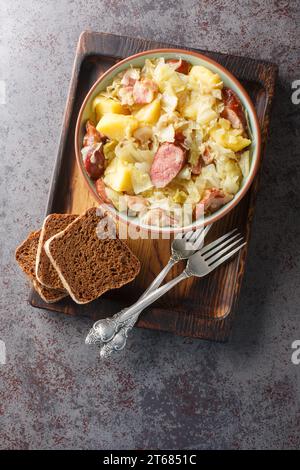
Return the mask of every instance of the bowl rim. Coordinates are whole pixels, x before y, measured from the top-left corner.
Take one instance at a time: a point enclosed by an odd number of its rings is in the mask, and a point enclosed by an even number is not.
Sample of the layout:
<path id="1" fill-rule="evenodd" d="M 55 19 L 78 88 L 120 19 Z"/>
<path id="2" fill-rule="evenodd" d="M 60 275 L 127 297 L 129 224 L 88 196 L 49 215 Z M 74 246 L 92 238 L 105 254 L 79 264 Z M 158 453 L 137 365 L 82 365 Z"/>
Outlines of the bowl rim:
<path id="1" fill-rule="evenodd" d="M 183 232 L 200 228 L 214 223 L 222 218 L 232 210 L 238 204 L 248 191 L 257 173 L 261 160 L 261 132 L 258 117 L 253 103 L 248 93 L 239 81 L 230 71 L 213 59 L 199 52 L 176 48 L 158 48 L 147 50 L 128 56 L 115 64 L 104 72 L 96 81 L 89 90 L 82 103 L 77 117 L 75 131 L 74 141 L 76 158 L 80 171 L 89 190 L 96 201 L 107 209 L 114 219 L 120 220 L 124 223 L 138 227 L 143 230 L 160 234 L 163 233 L 175 234 L 179 232 Z M 129 219 L 128 216 L 122 217 L 118 212 L 113 210 L 108 204 L 104 203 L 100 197 L 92 188 L 88 180 L 88 176 L 83 169 L 81 154 L 81 148 L 79 140 L 80 129 L 83 112 L 90 97 L 101 81 L 124 64 L 133 60 L 133 59 L 153 54 L 163 54 L 165 53 L 180 54 L 188 56 L 193 56 L 211 64 L 218 69 L 233 82 L 243 96 L 247 104 L 247 109 L 251 109 L 257 139 L 256 146 L 256 159 L 251 173 L 241 190 L 238 196 L 234 196 L 232 203 L 225 204 L 224 209 L 212 216 L 209 221 L 205 220 L 192 222 L 189 226 L 183 227 L 168 227 L 168 231 L 160 230 L 164 227 L 144 227 L 140 224 Z"/>

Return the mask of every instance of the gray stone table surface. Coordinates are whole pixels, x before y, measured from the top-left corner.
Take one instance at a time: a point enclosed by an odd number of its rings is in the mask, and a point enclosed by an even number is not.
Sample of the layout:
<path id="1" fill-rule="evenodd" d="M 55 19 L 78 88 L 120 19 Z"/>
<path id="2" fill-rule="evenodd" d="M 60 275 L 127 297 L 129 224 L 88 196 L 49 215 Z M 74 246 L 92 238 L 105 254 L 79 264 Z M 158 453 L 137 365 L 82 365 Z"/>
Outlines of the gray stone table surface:
<path id="1" fill-rule="evenodd" d="M 299 29 L 300 21 L 300 1 L 178 1 L 15 0 L 0 2 L 0 91 L 1 189 L 0 228 L 1 233 L 0 324 L 0 339 L 7 344 L 7 365 L 0 365 L 0 449 L 113 449 L 140 448 L 199 449 L 300 448 L 300 367 L 291 363 L 292 341 L 300 339 L 299 304 L 299 156 L 300 105 L 291 104 L 292 82 L 300 79 Z M 14 249 L 30 230 L 41 225 L 50 182 L 77 41 L 81 31 L 88 29 L 150 38 L 173 43 L 270 60 L 279 64 L 279 78 L 269 141 L 257 206 L 247 267 L 237 317 L 230 342 L 223 345 L 144 330 L 136 330 L 126 353 L 107 363 L 98 359 L 97 349 L 85 346 L 83 340 L 91 321 L 33 309 L 27 303 L 28 285 L 14 262 Z"/>

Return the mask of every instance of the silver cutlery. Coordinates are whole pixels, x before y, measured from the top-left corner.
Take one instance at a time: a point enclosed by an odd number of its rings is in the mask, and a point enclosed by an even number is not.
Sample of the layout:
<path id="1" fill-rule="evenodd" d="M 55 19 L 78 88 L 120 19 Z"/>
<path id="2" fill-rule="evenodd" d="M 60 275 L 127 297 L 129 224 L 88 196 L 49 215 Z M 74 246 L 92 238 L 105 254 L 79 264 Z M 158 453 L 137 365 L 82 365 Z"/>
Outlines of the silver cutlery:
<path id="1" fill-rule="evenodd" d="M 198 277 L 204 277 L 226 261 L 242 248 L 246 244 L 240 234 L 233 234 L 237 230 L 233 230 L 202 248 L 193 255 L 189 257 L 185 270 L 178 276 L 172 280 L 136 302 L 131 307 L 127 308 L 125 313 L 124 318 L 134 315 L 147 307 L 184 279 L 195 276 Z M 126 333 L 119 337 L 117 333 L 111 342 L 106 343 L 101 347 L 100 354 L 101 357 L 109 357 L 113 352 L 118 351 L 124 348 L 126 344 L 127 336 L 130 327 L 126 329 Z"/>
<path id="2" fill-rule="evenodd" d="M 128 332 L 135 324 L 142 310 L 140 310 L 131 317 L 124 317 L 127 311 L 127 307 L 111 317 L 97 321 L 87 335 L 85 342 L 87 344 L 92 344 L 102 342 L 106 343 L 113 340 L 112 348 L 115 345 L 118 350 L 122 349 L 122 343 L 125 347 Z M 173 241 L 171 247 L 171 255 L 167 264 L 139 299 L 140 300 L 144 298 L 151 292 L 157 289 L 161 284 L 166 276 L 173 266 L 181 260 L 186 259 L 202 247 L 205 237 L 212 226 L 210 224 L 195 231 L 189 231 L 185 233 L 179 233 Z"/>

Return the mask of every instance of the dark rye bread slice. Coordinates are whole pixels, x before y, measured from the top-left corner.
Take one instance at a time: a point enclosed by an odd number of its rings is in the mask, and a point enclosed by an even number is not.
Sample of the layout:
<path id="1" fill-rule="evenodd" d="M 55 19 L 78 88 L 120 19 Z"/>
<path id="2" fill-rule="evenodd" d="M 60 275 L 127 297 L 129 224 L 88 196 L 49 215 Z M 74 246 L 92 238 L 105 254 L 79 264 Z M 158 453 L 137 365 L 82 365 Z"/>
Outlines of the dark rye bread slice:
<path id="1" fill-rule="evenodd" d="M 28 277 L 32 281 L 34 288 L 45 302 L 52 303 L 57 301 L 67 296 L 69 294 L 64 290 L 54 289 L 50 289 L 43 286 L 37 281 L 35 274 L 36 255 L 40 236 L 41 230 L 39 230 L 30 233 L 26 240 L 16 249 L 15 256 L 17 262 L 22 270 Z"/>
<path id="2" fill-rule="evenodd" d="M 54 303 L 68 296 L 67 290 L 51 289 L 46 287 L 41 284 L 36 280 L 33 280 L 32 283 L 35 290 L 43 300 L 47 303 Z"/>
<path id="3" fill-rule="evenodd" d="M 78 217 L 78 215 L 64 214 L 50 214 L 45 218 L 39 241 L 36 259 L 36 277 L 39 282 L 46 287 L 64 290 L 64 288 L 58 275 L 44 249 L 44 243 L 50 238 L 63 230 Z"/>
<path id="4" fill-rule="evenodd" d="M 46 252 L 57 271 L 64 286 L 76 303 L 85 304 L 99 297 L 108 290 L 118 288 L 132 281 L 140 271 L 140 263 L 136 256 L 132 253 L 126 244 L 118 238 L 99 239 L 97 235 L 97 226 L 104 217 L 110 217 L 105 213 L 100 211 L 95 208 L 91 208 L 83 215 L 79 217 L 62 232 L 54 236 L 45 243 Z"/>

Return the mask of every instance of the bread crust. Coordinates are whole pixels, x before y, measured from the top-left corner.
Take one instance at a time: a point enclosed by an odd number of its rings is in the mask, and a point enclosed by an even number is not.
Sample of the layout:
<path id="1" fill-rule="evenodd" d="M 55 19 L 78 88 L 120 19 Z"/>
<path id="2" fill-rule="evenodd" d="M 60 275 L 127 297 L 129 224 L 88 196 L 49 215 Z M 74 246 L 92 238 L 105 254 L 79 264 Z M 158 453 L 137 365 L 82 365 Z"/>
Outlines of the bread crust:
<path id="1" fill-rule="evenodd" d="M 50 289 L 40 284 L 36 278 L 35 271 L 35 263 L 38 244 L 40 236 L 41 230 L 31 232 L 28 236 L 27 239 L 22 242 L 17 248 L 15 252 L 15 257 L 18 264 L 22 270 L 30 280 L 34 288 L 43 300 L 47 303 L 52 303 L 56 302 L 60 300 L 68 295 L 65 290 L 54 289 Z"/>
<path id="2" fill-rule="evenodd" d="M 47 254 L 58 274 L 63 286 L 75 302 L 79 304 L 85 304 L 99 297 L 109 290 L 120 287 L 134 280 L 140 269 L 140 263 L 138 259 L 124 242 L 118 238 L 102 240 L 97 237 L 96 229 L 98 224 L 103 217 L 110 217 L 107 213 L 103 213 L 99 216 L 96 208 L 92 208 L 75 220 L 62 231 L 48 239 L 45 243 L 44 247 Z"/>
<path id="3" fill-rule="evenodd" d="M 63 291 L 58 289 L 50 289 L 46 287 L 41 284 L 36 280 L 35 282 L 33 279 L 32 283 L 34 288 L 40 297 L 47 303 L 55 303 L 69 295 L 68 294 L 64 289 Z"/>
<path id="4" fill-rule="evenodd" d="M 52 236 L 64 229 L 73 221 L 78 217 L 78 215 L 66 214 L 58 214 L 54 213 L 48 215 L 45 219 L 41 231 L 37 250 L 36 263 L 36 272 L 35 270 L 36 277 L 40 284 L 48 288 L 64 290 L 63 285 L 56 271 L 52 265 L 44 249 L 44 243 Z"/>

